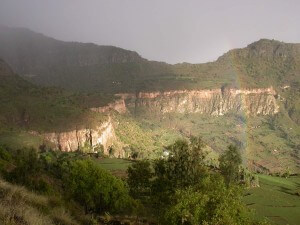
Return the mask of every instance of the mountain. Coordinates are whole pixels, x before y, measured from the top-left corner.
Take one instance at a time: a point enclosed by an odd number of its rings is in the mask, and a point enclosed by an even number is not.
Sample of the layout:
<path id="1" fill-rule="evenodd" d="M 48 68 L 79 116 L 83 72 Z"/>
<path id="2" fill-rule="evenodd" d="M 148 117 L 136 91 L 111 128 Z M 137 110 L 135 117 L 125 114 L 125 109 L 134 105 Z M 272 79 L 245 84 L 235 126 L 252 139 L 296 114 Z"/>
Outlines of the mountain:
<path id="1" fill-rule="evenodd" d="M 88 96 L 84 95 L 80 95 L 65 91 L 59 88 L 46 88 L 37 86 L 25 80 L 21 77 L 14 73 L 12 69 L 4 61 L 0 59 L 0 125 L 1 123 L 0 131 L 12 129 L 18 130 L 22 129 L 28 131 L 33 130 L 46 132 L 46 131 L 75 129 L 74 128 L 87 127 L 87 124 L 92 124 L 96 121 L 102 121 L 103 117 L 88 110 L 90 102 L 93 102 L 95 97 L 98 101 L 92 104 L 105 104 L 113 99 L 106 99 L 109 97 L 96 94 Z"/>
<path id="2" fill-rule="evenodd" d="M 93 148 L 97 148 L 98 141 L 106 137 L 105 148 L 114 147 L 122 157 L 131 152 L 139 152 L 140 157 L 156 157 L 160 155 L 163 147 L 178 137 L 187 137 L 191 135 L 201 135 L 211 150 L 218 154 L 222 152 L 227 145 L 234 144 L 243 150 L 244 159 L 252 169 L 272 172 L 277 172 L 286 170 L 299 171 L 300 153 L 300 44 L 285 43 L 274 40 L 262 39 L 243 48 L 230 50 L 214 62 L 199 64 L 184 63 L 172 65 L 163 62 L 147 61 L 134 52 L 110 46 L 59 41 L 26 29 L 16 28 L 0 27 L 0 56 L 22 77 L 16 76 L 7 65 L 2 62 L 0 79 L 6 79 L 0 86 L 1 103 L 0 122 L 7 127 L 12 126 L 36 134 L 44 140 L 51 142 L 56 148 L 66 151 L 74 151 L 86 143 Z M 55 87 L 40 87 L 36 84 Z M 83 135 L 79 139 L 77 134 Z"/>
<path id="3" fill-rule="evenodd" d="M 93 76 L 100 76 L 95 78 L 111 80 L 106 76 L 110 73 L 114 73 L 114 69 L 108 65 L 120 65 L 120 70 L 128 68 L 133 65 L 147 61 L 134 52 L 111 46 L 99 46 L 91 43 L 87 44 L 72 42 L 65 42 L 56 40 L 23 28 L 12 28 L 0 26 L 0 57 L 10 64 L 18 74 L 31 79 L 39 84 L 54 85 L 73 88 L 88 87 L 88 85 L 93 86 Z M 94 73 L 99 69 L 100 73 Z M 73 83 L 69 84 L 71 78 Z"/>
<path id="4" fill-rule="evenodd" d="M 183 89 L 199 89 L 220 87 L 226 83 L 238 87 L 259 87 L 291 85 L 295 82 L 299 82 L 300 60 L 300 44 L 289 44 L 273 40 L 262 39 L 249 45 L 245 48 L 232 50 L 220 57 L 216 62 L 200 64 L 191 64 L 185 63 L 172 65 L 161 62 L 149 61 L 143 58 L 135 52 L 111 46 L 101 46 L 89 43 L 66 42 L 53 39 L 23 28 L 12 28 L 0 26 L 0 57 L 10 64 L 17 73 L 38 84 L 49 86 L 58 86 L 72 90 L 89 91 L 97 91 L 110 93 Z"/>

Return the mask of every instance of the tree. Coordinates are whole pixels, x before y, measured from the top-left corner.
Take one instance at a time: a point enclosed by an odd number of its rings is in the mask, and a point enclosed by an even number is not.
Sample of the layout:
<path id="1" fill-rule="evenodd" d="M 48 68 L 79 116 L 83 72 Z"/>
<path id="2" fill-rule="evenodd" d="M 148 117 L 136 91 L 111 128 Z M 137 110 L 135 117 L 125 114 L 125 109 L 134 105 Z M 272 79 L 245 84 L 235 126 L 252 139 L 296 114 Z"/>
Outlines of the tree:
<path id="1" fill-rule="evenodd" d="M 156 166 L 155 168 L 161 171 L 156 171 L 157 176 L 163 175 L 160 173 L 164 172 L 163 176 L 166 176 L 171 182 L 171 184 L 174 188 L 179 187 L 187 187 L 193 185 L 199 181 L 206 172 L 204 162 L 205 154 L 203 150 L 204 146 L 203 141 L 199 138 L 192 137 L 189 142 L 186 140 L 178 140 L 173 144 L 167 147 L 167 149 L 170 153 L 168 158 L 163 162 L 165 163 L 159 162 L 161 166 Z M 164 163 L 164 171 L 160 170 L 163 165 Z"/>
<path id="2" fill-rule="evenodd" d="M 114 212 L 121 212 L 130 209 L 134 204 L 133 200 L 129 196 L 128 190 L 124 184 L 121 180 L 115 177 L 105 170 L 101 168 L 93 162 L 89 160 L 77 160 L 70 163 L 69 173 L 66 174 L 65 179 L 66 181 L 65 186 L 66 190 L 70 193 L 70 197 L 74 198 L 78 202 L 84 206 L 86 212 L 103 213 L 107 211 Z"/>
<path id="3" fill-rule="evenodd" d="M 211 175 L 207 177 L 198 185 L 184 189 L 178 189 L 176 191 L 169 208 L 165 211 L 163 223 L 175 225 L 179 224 L 192 225 L 227 225 L 236 224 L 245 225 L 250 223 L 248 212 L 242 201 L 241 189 L 236 185 L 227 187 L 224 182 L 222 177 L 217 174 L 215 175 Z"/>
<path id="4" fill-rule="evenodd" d="M 237 148 L 236 146 L 230 145 L 227 150 L 221 156 L 219 160 L 220 162 L 220 170 L 225 179 L 227 184 L 234 182 L 237 182 L 239 179 L 239 169 L 242 162 L 242 160 L 240 152 Z"/>
<path id="5" fill-rule="evenodd" d="M 28 186 L 32 186 L 35 178 L 37 177 L 42 168 L 39 160 L 37 151 L 35 149 L 31 148 L 24 148 L 16 150 L 14 161 L 15 166 L 13 170 L 7 173 L 6 178 L 8 180 L 15 183 L 22 184 Z"/>
<path id="6" fill-rule="evenodd" d="M 179 140 L 174 143 L 167 148 L 169 152 L 169 157 L 165 159 L 160 159 L 155 161 L 153 166 L 154 168 L 154 175 L 155 179 L 153 179 L 151 189 L 152 197 L 152 201 L 155 207 L 159 212 L 163 214 L 165 209 L 169 205 L 174 194 L 177 189 L 182 189 L 190 187 L 198 184 L 203 178 L 207 176 L 207 171 L 204 162 L 205 155 L 203 151 L 204 144 L 201 138 L 194 138 L 194 137 L 189 140 L 191 141 L 183 140 Z"/>
<path id="7" fill-rule="evenodd" d="M 136 197 L 140 197 L 144 195 L 149 195 L 151 178 L 152 178 L 153 174 L 151 170 L 151 166 L 149 161 L 143 160 L 141 161 L 137 161 L 130 166 L 128 167 L 127 171 L 128 177 L 128 181 L 127 179 L 130 189 L 131 195 L 135 196 Z"/>

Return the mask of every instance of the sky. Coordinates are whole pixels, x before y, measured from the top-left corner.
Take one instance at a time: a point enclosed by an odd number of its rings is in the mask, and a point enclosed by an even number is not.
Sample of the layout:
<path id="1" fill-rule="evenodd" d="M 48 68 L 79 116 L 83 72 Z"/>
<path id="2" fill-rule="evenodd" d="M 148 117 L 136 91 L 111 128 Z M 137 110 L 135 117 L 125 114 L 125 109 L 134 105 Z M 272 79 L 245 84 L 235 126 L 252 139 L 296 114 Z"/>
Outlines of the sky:
<path id="1" fill-rule="evenodd" d="M 262 38 L 274 39 L 286 42 L 300 43 L 300 0 L 172 0 L 0 0 L 0 24 L 15 27 L 24 27 L 57 39 L 67 41 L 91 42 L 101 45 L 111 45 L 136 51 L 142 56 L 150 60 L 163 61 L 170 63 L 188 62 L 193 63 L 202 63 L 215 60 L 224 53 L 233 48 L 245 47 L 249 44 Z"/>

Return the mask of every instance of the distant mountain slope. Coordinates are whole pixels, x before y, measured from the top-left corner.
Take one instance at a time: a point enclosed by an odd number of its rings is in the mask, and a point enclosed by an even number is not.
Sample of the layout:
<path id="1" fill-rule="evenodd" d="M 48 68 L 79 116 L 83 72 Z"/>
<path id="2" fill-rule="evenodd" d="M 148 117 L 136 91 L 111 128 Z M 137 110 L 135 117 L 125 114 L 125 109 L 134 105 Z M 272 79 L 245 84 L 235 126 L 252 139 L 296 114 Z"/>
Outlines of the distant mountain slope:
<path id="1" fill-rule="evenodd" d="M 10 64 L 17 73 L 38 84 L 49 86 L 58 86 L 73 90 L 109 92 L 109 93 L 128 92 L 179 89 L 196 89 L 220 87 L 225 84 L 229 84 L 233 86 L 255 87 L 278 86 L 296 82 L 300 82 L 299 78 L 300 64 L 300 44 L 288 44 L 278 41 L 263 39 L 249 45 L 245 48 L 232 50 L 220 57 L 216 62 L 200 64 L 190 64 L 186 63 L 171 65 L 161 62 L 149 61 L 144 59 L 135 52 L 111 46 L 101 46 L 89 43 L 66 42 L 57 40 L 23 28 L 12 28 L 0 26 L 0 57 Z"/>
<path id="2" fill-rule="evenodd" d="M 0 59 L 0 132 L 7 129 L 19 129 L 43 131 L 56 131 L 73 129 L 80 126 L 85 127 L 89 124 L 93 124 L 94 121 L 101 121 L 103 116 L 92 112 L 88 110 L 89 104 L 93 99 L 94 96 L 78 95 L 55 88 L 44 88 L 36 86 L 32 84 L 15 74 L 9 66 L 4 61 Z M 98 100 L 95 104 L 105 104 L 109 101 L 100 95 L 95 94 Z"/>
<path id="3" fill-rule="evenodd" d="M 124 128 L 124 132 L 120 132 L 119 136 L 129 148 L 140 149 L 131 143 L 132 137 L 145 131 L 137 143 L 147 139 L 151 146 L 168 141 L 177 136 L 202 135 L 212 148 L 220 151 L 230 143 L 237 144 L 245 150 L 254 167 L 263 166 L 272 171 L 278 171 L 290 164 L 295 171 L 299 171 L 300 145 L 300 44 L 289 44 L 273 40 L 262 39 L 243 48 L 231 50 L 214 62 L 201 64 L 193 64 L 185 63 L 173 65 L 161 62 L 148 61 L 140 57 L 137 53 L 117 48 L 70 42 L 62 42 L 25 29 L 0 27 L 0 55 L 22 78 L 14 74 L 7 64 L 0 60 L 0 129 L 19 128 L 44 132 L 53 131 L 57 132 L 70 130 L 95 124 L 104 116 L 86 109 L 103 105 L 113 99 L 111 94 L 123 93 L 138 97 L 143 92 L 155 97 L 154 105 L 162 110 L 164 105 L 178 105 L 180 97 L 169 98 L 169 90 L 180 90 L 188 93 L 198 90 L 220 89 L 219 99 L 224 98 L 223 90 L 244 91 L 251 89 L 253 94 L 258 89 L 270 88 L 279 107 L 278 113 L 269 115 L 249 116 L 240 115 L 232 112 L 222 118 L 190 113 L 179 114 L 176 112 L 163 115 L 144 111 L 136 106 L 128 116 L 131 122 L 120 123 Z M 30 83 L 26 79 L 46 86 L 55 86 L 70 89 L 66 92 L 58 88 L 48 87 L 41 88 Z M 259 95 L 250 107 L 267 105 Z M 215 109 L 222 108 L 221 101 L 211 101 Z M 162 93 L 167 93 L 163 99 L 156 98 Z M 69 91 L 83 91 L 83 93 L 75 94 Z M 134 134 L 127 136 L 130 129 Z M 107 98 L 102 93 L 110 94 Z M 145 149 L 150 147 L 145 145 Z"/>
<path id="4" fill-rule="evenodd" d="M 300 44 L 290 44 L 268 39 L 262 39 L 249 45 L 245 48 L 231 50 L 222 56 L 215 62 L 202 64 L 178 64 L 174 66 L 176 73 L 193 78 L 200 83 L 208 83 L 228 84 L 240 87 L 264 87 L 272 85 L 276 87 L 294 82 L 300 82 Z"/>
<path id="5" fill-rule="evenodd" d="M 21 75 L 29 78 L 38 83 L 46 85 L 55 85 L 70 88 L 79 89 L 97 86 L 92 78 L 96 72 L 97 79 L 112 81 L 115 73 L 127 75 L 126 71 L 134 73 L 139 68 L 135 64 L 147 61 L 134 52 L 111 46 L 100 46 L 90 43 L 86 44 L 74 42 L 65 42 L 56 40 L 23 28 L 12 28 L 0 26 L 0 55 L 5 61 L 9 63 L 16 72 Z M 120 68 L 109 68 L 111 64 L 119 65 Z M 106 86 L 108 82 L 104 82 Z"/>
<path id="6" fill-rule="evenodd" d="M 39 69 L 39 67 L 50 66 L 54 67 L 60 64 L 64 64 L 69 67 L 74 65 L 85 66 L 90 66 L 99 64 L 112 63 L 139 62 L 144 60 L 135 52 L 111 46 L 101 46 L 90 43 L 85 44 L 76 42 L 65 42 L 57 40 L 29 30 L 24 28 L 11 28 L 2 26 L 0 27 L 1 51 L 9 57 L 11 62 L 16 68 L 16 72 L 25 72 L 30 69 Z M 38 67 L 33 65 L 40 65 Z"/>

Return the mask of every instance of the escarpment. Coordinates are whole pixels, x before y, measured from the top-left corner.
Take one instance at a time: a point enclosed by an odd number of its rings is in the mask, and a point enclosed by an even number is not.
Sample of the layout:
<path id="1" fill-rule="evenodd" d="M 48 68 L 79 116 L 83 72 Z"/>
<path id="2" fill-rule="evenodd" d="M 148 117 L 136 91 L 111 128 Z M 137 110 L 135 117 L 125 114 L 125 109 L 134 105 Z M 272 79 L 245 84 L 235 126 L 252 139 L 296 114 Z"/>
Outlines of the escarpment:
<path id="1" fill-rule="evenodd" d="M 97 107 L 90 108 L 90 110 L 101 113 L 107 113 L 111 110 L 113 110 L 118 111 L 116 112 L 123 114 L 121 113 L 126 113 L 127 110 L 126 105 L 124 99 L 119 99 L 113 102 L 108 104 L 107 106 Z"/>
<path id="2" fill-rule="evenodd" d="M 56 149 L 69 152 L 78 150 L 83 151 L 93 151 L 93 152 L 97 151 L 103 147 L 103 153 L 107 155 L 109 154 L 109 148 L 113 146 L 114 141 L 116 141 L 116 136 L 114 126 L 110 117 L 109 120 L 99 125 L 94 128 L 88 128 L 69 131 L 63 132 L 54 132 L 41 134 L 45 141 L 48 141 L 54 144 Z M 113 153 L 117 157 L 123 157 L 123 152 L 117 150 Z"/>
<path id="3" fill-rule="evenodd" d="M 118 94 L 118 96 L 125 100 L 127 105 L 131 110 L 143 107 L 151 111 L 157 111 L 163 113 L 177 112 L 178 113 L 198 113 L 207 114 L 213 116 L 220 116 L 230 112 L 235 113 L 244 112 L 248 115 L 271 115 L 276 114 L 279 110 L 279 106 L 277 102 L 275 90 L 271 87 L 270 88 L 252 89 L 237 89 L 225 88 L 206 90 L 194 90 L 192 91 L 184 90 L 160 92 L 142 92 L 135 94 Z"/>
<path id="4" fill-rule="evenodd" d="M 239 89 L 225 88 L 206 90 L 192 90 L 194 91 L 183 90 L 159 92 L 140 92 L 136 94 L 126 93 L 118 94 L 119 99 L 103 107 L 91 108 L 92 111 L 103 113 L 109 113 L 111 109 L 120 113 L 131 112 L 136 109 L 143 108 L 151 112 L 168 113 L 174 112 L 179 113 L 197 113 L 206 114 L 210 116 L 221 116 L 227 113 L 236 113 L 243 112 L 249 116 L 268 115 L 273 115 L 279 112 L 279 105 L 277 101 L 277 95 L 273 87 L 268 88 L 254 89 Z M 45 140 L 54 144 L 56 148 L 62 151 L 72 151 L 89 149 L 95 151 L 98 147 L 103 146 L 104 154 L 109 154 L 109 149 L 117 139 L 111 117 L 107 121 L 99 125 L 95 128 L 77 129 L 73 131 L 45 133 L 41 135 Z M 114 156 L 123 157 L 124 153 L 120 150 L 116 149 Z"/>

